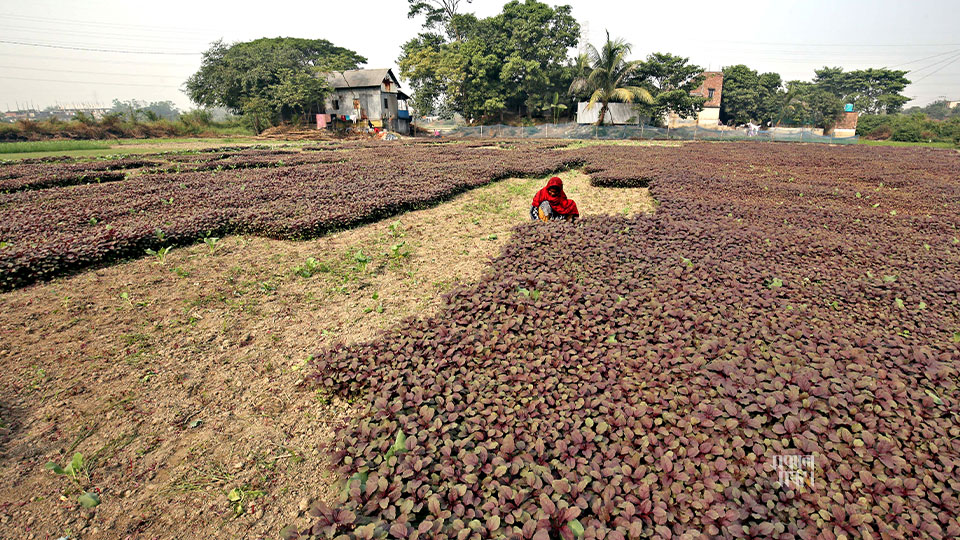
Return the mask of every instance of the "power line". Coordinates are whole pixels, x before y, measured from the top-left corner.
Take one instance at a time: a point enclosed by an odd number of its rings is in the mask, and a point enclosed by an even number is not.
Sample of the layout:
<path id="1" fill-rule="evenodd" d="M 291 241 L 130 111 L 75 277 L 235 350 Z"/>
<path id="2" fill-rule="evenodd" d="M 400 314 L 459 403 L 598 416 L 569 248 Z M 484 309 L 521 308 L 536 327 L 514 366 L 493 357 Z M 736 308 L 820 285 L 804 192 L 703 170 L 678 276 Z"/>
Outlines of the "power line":
<path id="1" fill-rule="evenodd" d="M 50 82 L 74 84 L 108 85 L 115 86 L 130 86 L 145 87 L 169 89 L 175 87 L 165 84 L 148 84 L 126 83 L 114 83 L 99 81 L 83 81 L 69 80 L 53 79 L 35 78 L 13 77 L 4 77 L 5 80 L 18 80 L 44 82 Z"/>
<path id="2" fill-rule="evenodd" d="M 893 68 L 918 62 L 922 61 L 941 56 L 948 55 L 952 53 L 960 52 L 960 49 L 956 49 L 950 51 L 930 56 L 925 57 L 920 59 L 902 63 L 891 66 L 888 68 Z"/>
<path id="3" fill-rule="evenodd" d="M 928 77 L 940 71 L 956 61 L 960 58 L 960 54 L 956 55 L 951 60 L 942 66 L 931 72 L 921 77 L 913 82 L 915 83 Z"/>
<path id="4" fill-rule="evenodd" d="M 128 73 L 106 72 L 101 72 L 82 70 L 70 70 L 54 69 L 30 67 L 8 66 L 0 65 L 0 69 L 15 69 L 37 71 L 61 73 L 72 73 L 83 74 L 102 75 L 115 76 L 138 77 L 163 78 L 180 78 L 182 75 L 160 75 L 144 74 Z"/>
<path id="5" fill-rule="evenodd" d="M 205 33 L 208 30 L 194 30 L 183 28 L 159 28 L 154 25 L 144 25 L 121 23 L 110 23 L 99 21 L 90 21 L 65 19 L 45 17 L 36 17 L 12 14 L 0 14 L 0 18 L 7 19 L 14 19 L 43 22 L 70 26 L 85 25 L 124 29 L 137 28 L 152 31 L 168 32 L 173 31 L 197 34 Z"/>
<path id="6" fill-rule="evenodd" d="M 917 69 L 909 71 L 909 73 L 914 74 L 927 69 L 938 65 L 942 63 L 950 60 L 960 55 L 956 55 L 954 56 L 939 60 L 933 63 Z"/>
<path id="7" fill-rule="evenodd" d="M 19 59 L 27 58 L 32 61 L 35 60 L 48 60 L 64 62 L 68 62 L 72 64 L 79 62 L 88 63 L 86 62 L 117 64 L 134 64 L 140 66 L 146 65 L 165 66 L 181 66 L 185 67 L 190 66 L 193 70 L 197 64 L 193 59 L 172 59 L 162 62 L 153 62 L 145 60 L 136 59 L 125 59 L 81 58 L 70 56 L 56 56 L 34 55 L 26 57 L 22 54 L 12 54 L 0 52 L 0 58 Z"/>
<path id="8" fill-rule="evenodd" d="M 32 43 L 8 40 L 0 40 L 0 43 L 28 46 L 53 48 L 93 52 L 119 53 L 126 54 L 172 55 L 198 55 L 203 54 L 198 52 L 179 52 L 157 51 L 135 51 L 91 48 L 46 44 Z"/>
<path id="9" fill-rule="evenodd" d="M 716 40 L 716 42 L 729 43 L 735 43 L 753 45 L 795 46 L 822 47 L 931 47 L 954 46 L 960 46 L 960 43 L 924 43 L 894 44 L 887 43 L 881 44 L 862 44 L 840 43 L 829 44 L 804 42 L 800 43 L 776 42 L 760 42 L 746 41 L 724 40 Z"/>
<path id="10" fill-rule="evenodd" d="M 168 44 L 172 41 L 170 35 L 158 36 L 160 35 L 147 36 L 140 34 L 138 30 L 132 30 L 134 34 L 127 34 L 112 32 L 105 32 L 98 29 L 86 30 L 73 30 L 42 28 L 33 28 L 2 25 L 0 28 L 5 29 L 5 32 L 19 32 L 27 35 L 25 36 L 8 35 L 5 37 L 16 39 L 31 39 L 38 35 L 48 33 L 56 34 L 56 36 L 78 36 L 87 39 L 92 37 L 105 39 L 109 40 L 113 39 L 132 40 L 139 42 L 147 42 Z M 196 37 L 182 37 L 177 41 L 209 41 L 198 36 Z"/>

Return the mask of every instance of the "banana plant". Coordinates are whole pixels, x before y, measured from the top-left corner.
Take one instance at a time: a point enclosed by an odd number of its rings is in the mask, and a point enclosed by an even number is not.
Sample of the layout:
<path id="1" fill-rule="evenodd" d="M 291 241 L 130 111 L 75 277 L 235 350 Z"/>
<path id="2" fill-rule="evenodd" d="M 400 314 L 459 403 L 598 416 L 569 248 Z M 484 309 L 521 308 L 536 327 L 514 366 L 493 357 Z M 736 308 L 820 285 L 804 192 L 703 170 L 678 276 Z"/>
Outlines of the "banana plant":
<path id="1" fill-rule="evenodd" d="M 552 102 L 549 106 L 552 112 L 553 116 L 553 123 L 556 124 L 558 123 L 560 112 L 567 109 L 567 106 L 564 104 L 559 102 L 559 93 L 555 92 L 553 97 Z"/>

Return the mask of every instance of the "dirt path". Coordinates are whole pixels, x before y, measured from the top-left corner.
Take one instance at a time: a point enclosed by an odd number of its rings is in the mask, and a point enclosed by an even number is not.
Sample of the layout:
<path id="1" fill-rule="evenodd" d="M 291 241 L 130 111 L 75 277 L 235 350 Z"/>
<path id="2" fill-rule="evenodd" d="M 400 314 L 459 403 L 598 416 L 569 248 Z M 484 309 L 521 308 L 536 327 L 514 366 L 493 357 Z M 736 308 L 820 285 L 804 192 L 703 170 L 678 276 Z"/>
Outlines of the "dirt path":
<path id="1" fill-rule="evenodd" d="M 510 179 L 473 190 L 439 206 L 302 243 L 236 236 L 171 251 L 162 262 L 148 257 L 0 295 L 0 479 L 0 538 L 159 538 L 182 537 L 273 538 L 285 524 L 305 525 L 304 512 L 316 497 L 332 499 L 338 483 L 325 448 L 362 405 L 312 393 L 299 386 L 308 355 L 341 340 L 348 343 L 369 339 L 407 316 L 429 314 L 441 305 L 441 294 L 458 284 L 474 282 L 508 239 L 514 225 L 527 219 L 528 200 L 545 181 Z M 567 194 L 577 201 L 582 214 L 651 212 L 653 203 L 646 190 L 596 189 L 578 172 L 563 173 Z M 77 483 L 42 468 L 50 459 L 65 466 L 76 451 L 84 455 L 85 465 Z M 102 504 L 87 511 L 75 502 L 82 489 L 100 492 Z"/>

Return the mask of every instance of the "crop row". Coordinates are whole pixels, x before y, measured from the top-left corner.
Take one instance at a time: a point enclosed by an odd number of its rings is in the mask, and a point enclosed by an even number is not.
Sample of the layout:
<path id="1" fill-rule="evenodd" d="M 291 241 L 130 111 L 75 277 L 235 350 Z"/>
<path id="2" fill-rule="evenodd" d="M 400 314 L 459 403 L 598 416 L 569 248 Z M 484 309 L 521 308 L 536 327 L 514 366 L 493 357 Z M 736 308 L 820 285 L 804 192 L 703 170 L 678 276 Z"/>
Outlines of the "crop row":
<path id="1" fill-rule="evenodd" d="M 367 410 L 331 449 L 347 482 L 339 504 L 313 506 L 314 525 L 286 535 L 349 538 L 640 538 L 644 537 L 807 538 L 823 537 L 950 538 L 960 537 L 960 348 L 960 186 L 960 160 L 955 153 L 891 149 L 705 144 L 679 148 L 593 148 L 575 151 L 607 185 L 634 185 L 647 176 L 660 206 L 654 217 L 584 217 L 579 223 L 523 224 L 478 286 L 453 291 L 444 310 L 434 318 L 409 320 L 374 342 L 322 351 L 313 363 L 313 384 L 367 403 Z"/>
<path id="2" fill-rule="evenodd" d="M 579 158 L 567 152 L 512 151 L 466 148 L 417 147 L 415 153 L 405 146 L 358 148 L 343 152 L 310 152 L 259 156 L 239 155 L 223 161 L 196 164 L 213 171 L 137 175 L 120 182 L 1 194 L 0 203 L 0 288 L 7 289 L 121 257 L 142 256 L 146 249 L 188 243 L 207 235 L 246 233 L 283 238 L 302 238 L 364 222 L 430 203 L 498 178 L 517 175 L 544 175 L 576 163 Z M 270 168 L 238 170 L 227 169 L 255 166 Z"/>
<path id="3" fill-rule="evenodd" d="M 250 168 L 273 166 L 278 162 L 277 156 L 291 156 L 290 164 L 299 164 L 322 161 L 315 157 L 307 158 L 290 149 L 279 149 L 261 145 L 246 147 L 227 146 L 210 148 L 198 151 L 157 153 L 125 158 L 108 157 L 94 160 L 73 160 L 69 158 L 38 158 L 0 163 L 0 192 L 8 192 L 123 180 L 127 176 L 119 171 L 138 169 L 148 169 L 155 172 Z"/>
<path id="4" fill-rule="evenodd" d="M 157 162 L 136 158 L 105 160 L 92 162 L 60 163 L 53 164 L 47 163 L 9 165 L 0 169 L 0 192 L 9 192 L 92 183 L 115 181 L 125 179 L 125 174 L 121 171 L 159 165 Z"/>

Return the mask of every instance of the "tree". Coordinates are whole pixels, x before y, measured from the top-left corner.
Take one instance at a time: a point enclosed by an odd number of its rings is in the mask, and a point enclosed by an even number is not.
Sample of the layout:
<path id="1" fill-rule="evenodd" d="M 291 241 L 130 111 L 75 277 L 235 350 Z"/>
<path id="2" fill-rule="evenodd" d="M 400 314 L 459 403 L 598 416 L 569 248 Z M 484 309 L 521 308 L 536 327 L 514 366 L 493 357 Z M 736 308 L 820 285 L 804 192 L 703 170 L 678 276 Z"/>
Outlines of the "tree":
<path id="1" fill-rule="evenodd" d="M 621 38 L 612 41 L 607 31 L 606 41 L 599 51 L 591 44 L 586 45 L 590 66 L 589 73 L 585 78 L 577 79 L 571 88 L 575 91 L 585 91 L 590 93 L 588 108 L 599 102 L 601 106 L 597 124 L 601 126 L 609 109 L 609 101 L 631 103 L 635 100 L 649 104 L 654 101 L 648 90 L 628 82 L 639 67 L 639 61 L 626 61 L 626 56 L 630 53 L 631 45 Z"/>
<path id="2" fill-rule="evenodd" d="M 579 101 L 590 98 L 589 97 L 584 83 L 590 72 L 590 58 L 588 54 L 583 53 L 577 55 L 574 59 L 570 68 L 572 78 L 567 90 L 568 95 Z"/>
<path id="3" fill-rule="evenodd" d="M 825 128 L 831 128 L 843 115 L 843 103 L 839 98 L 824 88 L 817 84 L 805 81 L 789 81 L 787 85 L 788 90 L 785 96 L 784 103 L 777 120 L 777 124 L 784 120 L 796 125 L 810 125 Z"/>
<path id="4" fill-rule="evenodd" d="M 313 109 L 319 110 L 321 103 L 329 91 L 327 83 L 311 71 L 295 71 L 291 69 L 278 70 L 278 83 L 271 85 L 268 89 L 272 99 L 271 105 L 273 110 L 284 112 L 288 110 L 305 116 Z"/>
<path id="5" fill-rule="evenodd" d="M 760 74 L 743 64 L 723 68 L 723 95 L 720 108 L 720 120 L 725 123 L 743 124 L 754 121 L 775 123 L 783 108 L 785 93 L 780 75 L 772 72 Z"/>
<path id="6" fill-rule="evenodd" d="M 567 109 L 566 105 L 560 102 L 559 97 L 559 92 L 555 92 L 551 103 L 549 107 L 553 114 L 553 123 L 556 124 L 559 120 L 559 116 L 562 111 Z"/>
<path id="7" fill-rule="evenodd" d="M 109 113 L 116 113 L 127 116 L 131 121 L 136 122 L 142 117 L 150 121 L 156 121 L 162 119 L 171 120 L 175 120 L 180 116 L 180 112 L 176 106 L 172 101 L 151 102 L 147 102 L 134 99 L 125 101 L 114 99 Z"/>
<path id="8" fill-rule="evenodd" d="M 295 38 L 263 38 L 257 40 L 227 45 L 221 41 L 214 42 L 203 55 L 200 69 L 185 82 L 185 91 L 194 103 L 207 107 L 222 106 L 238 114 L 255 110 L 258 118 L 255 124 L 262 125 L 264 115 L 286 117 L 291 113 L 309 111 L 328 89 L 325 82 L 318 77 L 320 72 L 355 69 L 367 59 L 351 50 L 335 46 L 327 40 L 314 40 Z M 295 85 L 308 86 L 302 91 L 294 89 Z M 315 77 L 320 83 L 307 82 Z M 255 104 L 248 104 L 253 100 L 257 100 Z"/>
<path id="9" fill-rule="evenodd" d="M 408 0 L 409 7 L 408 18 L 413 18 L 419 15 L 425 15 L 424 29 L 440 29 L 446 32 L 448 36 L 459 40 L 460 36 L 455 21 L 459 14 L 458 10 L 461 0 Z M 473 0 L 466 0 L 468 4 Z"/>
<path id="10" fill-rule="evenodd" d="M 500 78 L 509 94 L 505 96 L 509 106 L 522 106 L 526 109 L 528 117 L 540 110 L 548 108 L 550 103 L 544 100 L 553 91 L 559 90 L 567 85 L 556 82 L 562 80 L 568 50 L 577 45 L 580 31 L 580 26 L 572 15 L 570 6 L 552 7 L 545 3 L 529 0 L 522 3 L 515 0 L 504 5 L 502 12 L 489 21 L 490 28 L 494 30 L 492 49 L 495 55 L 504 57 Z"/>
<path id="11" fill-rule="evenodd" d="M 848 103 L 852 103 L 856 111 L 874 114 L 891 114 L 899 112 L 910 99 L 900 93 L 911 83 L 905 76 L 909 71 L 893 70 L 885 68 L 860 70 L 845 72 L 839 67 L 825 67 L 815 71 L 814 82 L 824 89 Z"/>
<path id="12" fill-rule="evenodd" d="M 633 85 L 644 87 L 652 94 L 653 102 L 649 105 L 642 105 L 637 108 L 642 114 L 651 118 L 658 125 L 668 113 L 674 113 L 683 118 L 694 117 L 702 110 L 705 98 L 691 94 L 704 80 L 702 67 L 690 64 L 688 58 L 673 55 L 669 53 L 652 53 L 640 64 L 633 78 Z"/>
<path id="13" fill-rule="evenodd" d="M 956 106 L 952 108 L 949 107 L 949 100 L 941 99 L 932 102 L 923 107 L 913 106 L 902 112 L 905 114 L 910 115 L 918 113 L 922 113 L 935 120 L 945 120 L 949 118 L 960 118 L 960 107 Z"/>
<path id="14" fill-rule="evenodd" d="M 783 99 L 786 93 L 781 77 L 778 73 L 769 72 L 758 75 L 757 79 L 758 83 L 758 107 L 754 114 L 761 123 L 765 122 L 771 124 L 775 122 L 778 114 L 782 107 Z"/>
<path id="15" fill-rule="evenodd" d="M 409 81 L 412 91 L 411 101 L 414 109 L 419 115 L 424 116 L 434 114 L 440 107 L 444 100 L 445 93 L 449 85 L 448 73 L 443 64 L 450 57 L 442 48 L 444 41 L 443 37 L 437 34 L 429 33 L 423 33 L 402 45 L 402 53 L 398 61 L 400 74 Z"/>
<path id="16" fill-rule="evenodd" d="M 438 33 L 426 32 L 407 42 L 398 61 L 401 76 L 410 81 L 417 110 L 455 110 L 472 119 L 494 115 L 507 109 L 530 115 L 549 108 L 549 96 L 554 92 L 566 90 L 570 75 L 567 51 L 577 43 L 579 25 L 571 15 L 569 6 L 554 7 L 532 0 L 521 2 L 515 0 L 504 5 L 502 12 L 495 16 L 481 19 L 471 14 L 458 14 L 451 23 L 456 27 L 456 39 L 451 40 Z"/>
<path id="17" fill-rule="evenodd" d="M 723 68 L 723 95 L 720 108 L 720 120 L 724 123 L 745 124 L 757 119 L 756 112 L 760 106 L 759 80 L 757 72 L 741 64 Z"/>

